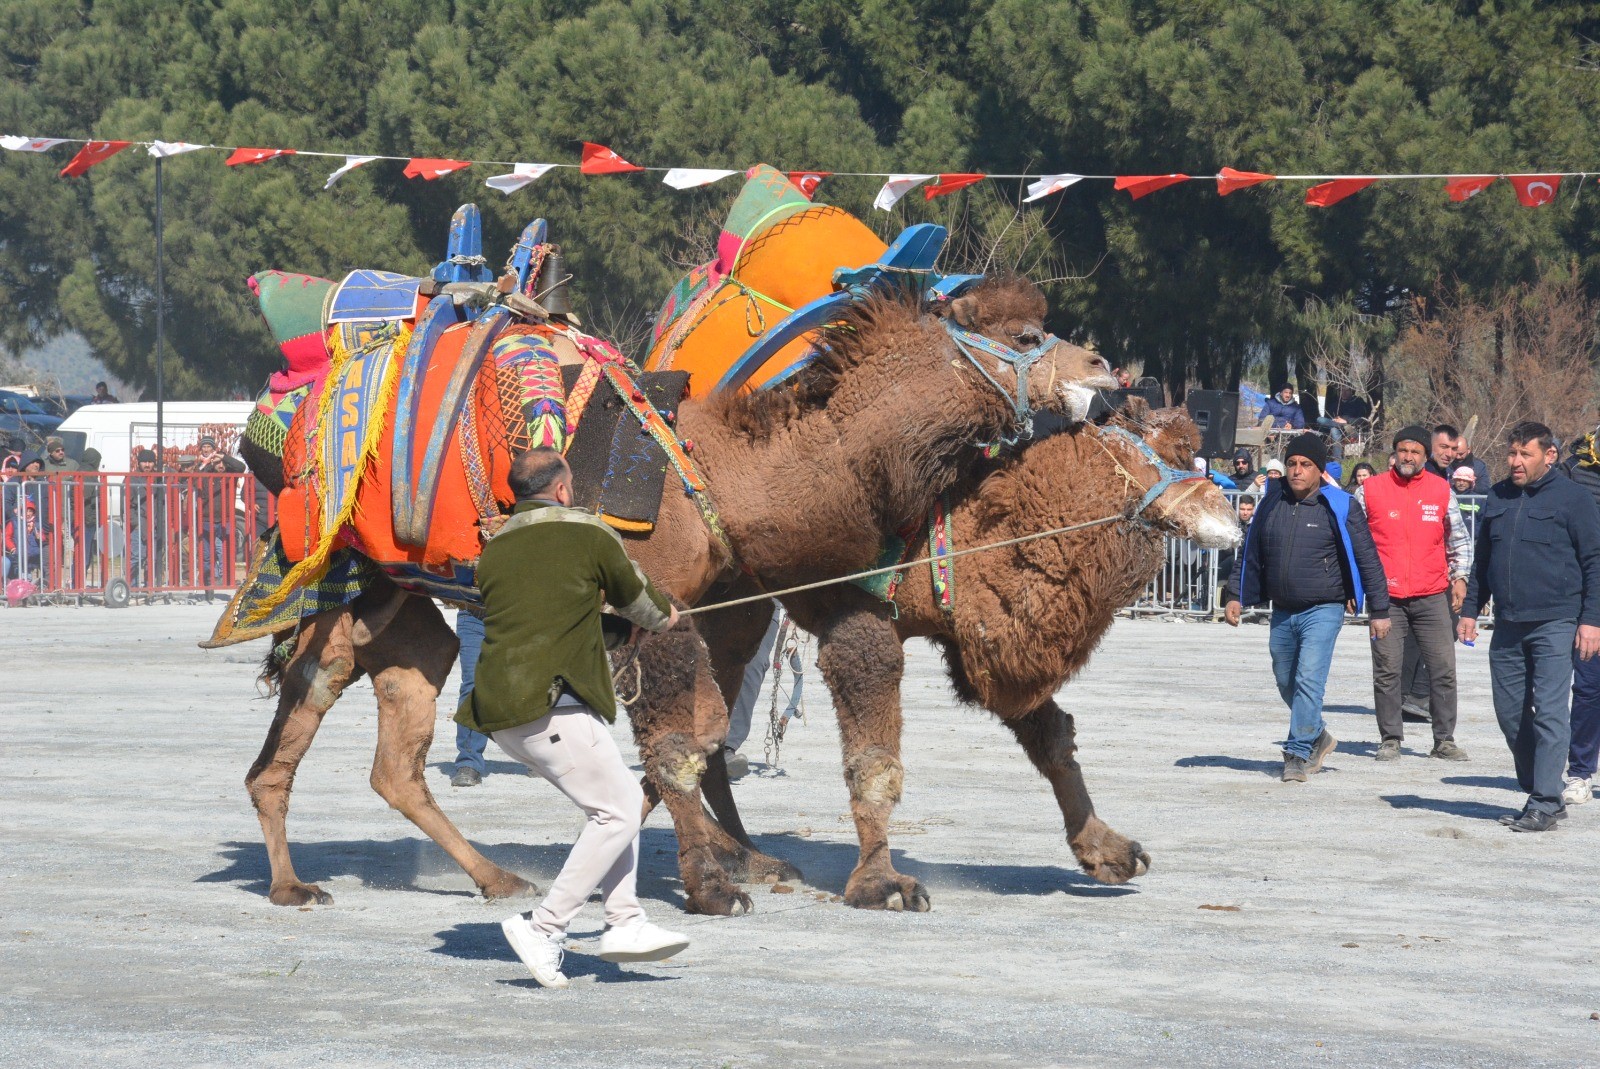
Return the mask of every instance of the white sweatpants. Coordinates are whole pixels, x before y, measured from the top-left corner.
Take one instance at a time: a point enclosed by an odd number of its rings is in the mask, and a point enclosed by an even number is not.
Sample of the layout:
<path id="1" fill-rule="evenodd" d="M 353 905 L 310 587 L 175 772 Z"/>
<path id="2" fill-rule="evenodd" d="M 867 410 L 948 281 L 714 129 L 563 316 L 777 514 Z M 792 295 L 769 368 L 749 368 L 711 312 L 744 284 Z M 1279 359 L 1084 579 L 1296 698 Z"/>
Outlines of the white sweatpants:
<path id="1" fill-rule="evenodd" d="M 636 893 L 639 836 L 644 802 L 642 788 L 625 763 L 604 721 L 585 706 L 565 706 L 530 724 L 494 732 L 492 737 L 502 750 L 552 783 L 588 815 L 588 820 L 543 901 L 532 913 L 532 926 L 548 934 L 563 933 L 596 887 L 600 888 L 607 924 L 624 927 L 644 918 Z"/>

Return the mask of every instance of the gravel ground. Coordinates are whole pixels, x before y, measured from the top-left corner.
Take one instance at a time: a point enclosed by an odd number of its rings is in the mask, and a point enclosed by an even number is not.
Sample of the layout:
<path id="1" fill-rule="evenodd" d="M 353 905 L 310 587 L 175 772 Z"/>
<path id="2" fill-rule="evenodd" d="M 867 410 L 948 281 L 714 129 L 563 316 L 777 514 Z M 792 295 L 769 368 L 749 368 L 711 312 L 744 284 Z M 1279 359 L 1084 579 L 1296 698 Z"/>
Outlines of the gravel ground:
<path id="1" fill-rule="evenodd" d="M 299 873 L 334 894 L 334 906 L 295 911 L 266 903 L 267 862 L 241 780 L 271 718 L 252 681 L 262 644 L 202 653 L 214 608 L 0 610 L 5 694 L 0 734 L 0 1059 L 7 1066 L 430 1066 L 491 1063 L 585 1066 L 964 1065 L 1007 1066 L 1575 1066 L 1600 1064 L 1596 918 L 1600 802 L 1546 835 L 1513 836 L 1493 819 L 1521 802 L 1490 710 L 1486 649 L 1461 650 L 1463 766 L 1425 760 L 1425 725 L 1399 763 L 1376 765 L 1366 636 L 1345 630 L 1329 690 L 1329 725 L 1342 742 L 1327 771 L 1303 786 L 1278 783 L 1276 748 L 1287 718 L 1270 684 L 1265 627 L 1119 621 L 1088 672 L 1064 691 L 1100 813 L 1153 854 L 1153 871 L 1126 888 L 1099 887 L 1075 869 L 1051 796 L 1002 727 L 953 703 L 931 650 L 914 645 L 905 686 L 907 792 L 895 820 L 896 864 L 928 885 L 935 907 L 928 915 L 865 913 L 834 903 L 856 858 L 834 727 L 819 686 L 782 752 L 782 773 L 754 773 L 736 787 L 748 822 L 765 849 L 799 864 L 808 880 L 786 895 L 755 886 L 756 914 L 732 920 L 683 916 L 671 827 L 660 815 L 645 829 L 641 889 L 654 919 L 692 935 L 692 948 L 669 964 L 614 967 L 591 956 L 601 917 L 592 905 L 575 925 L 567 992 L 540 990 L 502 942 L 497 923 L 509 907 L 484 904 L 445 856 L 366 787 L 376 720 L 370 687 L 360 684 L 331 712 L 299 778 L 289 825 Z M 578 822 L 559 795 L 495 752 L 483 787 L 450 789 L 447 708 L 428 777 L 448 813 L 492 858 L 547 885 Z"/>

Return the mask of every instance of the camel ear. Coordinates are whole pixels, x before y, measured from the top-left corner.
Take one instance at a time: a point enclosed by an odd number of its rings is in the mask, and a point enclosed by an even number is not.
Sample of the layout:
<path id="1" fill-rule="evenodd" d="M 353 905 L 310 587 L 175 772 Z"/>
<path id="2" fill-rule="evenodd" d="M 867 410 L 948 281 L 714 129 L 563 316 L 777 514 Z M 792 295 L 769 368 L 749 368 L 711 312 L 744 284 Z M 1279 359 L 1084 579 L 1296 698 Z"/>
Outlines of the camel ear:
<path id="1" fill-rule="evenodd" d="M 979 304 L 976 298 L 972 296 L 960 296 L 951 301 L 950 308 L 951 317 L 961 326 L 970 329 L 977 328 Z"/>

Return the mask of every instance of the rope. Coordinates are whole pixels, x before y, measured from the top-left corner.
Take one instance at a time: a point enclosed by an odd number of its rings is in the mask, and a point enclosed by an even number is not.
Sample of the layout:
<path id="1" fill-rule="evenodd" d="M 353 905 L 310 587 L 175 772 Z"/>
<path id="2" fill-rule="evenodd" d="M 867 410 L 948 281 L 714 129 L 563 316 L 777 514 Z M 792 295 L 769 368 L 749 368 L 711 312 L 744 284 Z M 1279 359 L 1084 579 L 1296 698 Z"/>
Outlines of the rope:
<path id="1" fill-rule="evenodd" d="M 950 560 L 972 554 L 1012 546 L 1123 520 L 1136 518 L 1120 512 L 1093 520 L 1021 536 L 1001 541 L 925 557 L 915 560 L 755 595 L 715 604 L 680 610 L 679 617 L 685 617 L 711 611 L 783 597 L 792 594 L 833 586 L 895 571 L 932 563 L 936 560 Z"/>

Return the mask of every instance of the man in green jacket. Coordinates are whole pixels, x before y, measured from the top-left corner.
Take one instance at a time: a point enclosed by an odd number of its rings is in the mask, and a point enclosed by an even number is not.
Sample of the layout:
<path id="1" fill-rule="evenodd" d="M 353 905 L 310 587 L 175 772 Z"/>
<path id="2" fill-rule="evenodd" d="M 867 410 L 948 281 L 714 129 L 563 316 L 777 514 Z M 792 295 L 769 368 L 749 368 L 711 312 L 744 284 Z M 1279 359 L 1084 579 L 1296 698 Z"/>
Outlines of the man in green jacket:
<path id="1" fill-rule="evenodd" d="M 560 968 L 566 928 L 598 886 L 608 926 L 600 942 L 600 957 L 609 961 L 653 961 L 670 957 L 688 946 L 688 939 L 647 922 L 634 890 L 644 796 L 606 726 L 615 720 L 617 706 L 601 621 L 603 603 L 641 629 L 664 632 L 678 621 L 677 611 L 628 557 L 617 534 L 597 516 L 572 506 L 571 473 L 559 452 L 538 447 L 515 458 L 508 478 L 517 500 L 512 515 L 484 548 L 476 574 L 484 608 L 484 636 L 473 689 L 461 703 L 456 722 L 492 737 L 502 749 L 554 785 L 587 814 L 588 820 L 543 902 L 529 914 L 517 914 L 501 923 L 507 940 L 541 986 L 567 987 Z"/>

